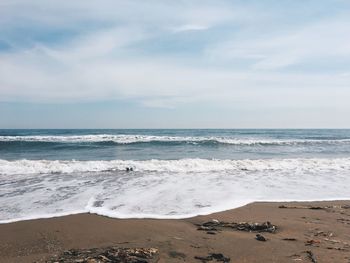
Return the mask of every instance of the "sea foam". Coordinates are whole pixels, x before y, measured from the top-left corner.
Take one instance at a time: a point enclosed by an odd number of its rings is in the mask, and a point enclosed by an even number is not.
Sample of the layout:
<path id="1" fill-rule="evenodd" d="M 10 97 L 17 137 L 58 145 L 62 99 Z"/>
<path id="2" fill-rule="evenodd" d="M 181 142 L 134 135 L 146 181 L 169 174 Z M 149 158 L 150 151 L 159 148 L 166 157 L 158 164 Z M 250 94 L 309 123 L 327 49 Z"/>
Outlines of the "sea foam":
<path id="1" fill-rule="evenodd" d="M 256 159 L 234 160 L 204 159 L 196 159 L 162 160 L 155 159 L 138 161 L 132 160 L 89 161 L 79 161 L 73 160 L 69 161 L 57 160 L 21 160 L 9 161 L 0 159 L 0 175 L 32 174 L 67 173 L 101 172 L 116 171 L 125 171 L 127 167 L 132 167 L 134 171 L 145 172 L 172 172 L 176 173 L 211 172 L 238 172 L 242 171 L 249 172 L 257 172 L 283 170 L 291 171 L 294 170 L 301 170 L 319 172 L 326 170 L 337 171 L 350 171 L 350 158 L 301 158 L 279 159 Z"/>
<path id="2" fill-rule="evenodd" d="M 190 143 L 194 144 L 199 143 L 213 143 L 235 145 L 288 145 L 311 144 L 325 144 L 350 143 L 350 139 L 283 139 L 251 138 L 238 138 L 227 136 L 164 136 L 142 135 L 129 135 L 123 134 L 117 135 L 99 134 L 97 135 L 93 135 L 51 136 L 0 136 L 0 142 L 43 142 L 66 143 L 91 143 L 112 142 L 116 144 L 124 144 L 147 143 L 155 142 L 170 143 L 178 142 L 179 143 Z"/>
<path id="3" fill-rule="evenodd" d="M 180 218 L 220 211 L 240 206 L 253 201 L 310 200 L 342 199 L 350 198 L 348 186 L 350 182 L 350 158 L 292 158 L 288 159 L 278 159 L 216 160 L 200 159 L 125 161 L 121 160 L 103 161 L 70 161 L 24 160 L 10 161 L 0 160 L 0 223 L 43 217 L 48 217 L 85 212 L 95 213 L 111 217 L 126 218 Z M 133 167 L 134 171 L 126 172 L 125 167 Z"/>

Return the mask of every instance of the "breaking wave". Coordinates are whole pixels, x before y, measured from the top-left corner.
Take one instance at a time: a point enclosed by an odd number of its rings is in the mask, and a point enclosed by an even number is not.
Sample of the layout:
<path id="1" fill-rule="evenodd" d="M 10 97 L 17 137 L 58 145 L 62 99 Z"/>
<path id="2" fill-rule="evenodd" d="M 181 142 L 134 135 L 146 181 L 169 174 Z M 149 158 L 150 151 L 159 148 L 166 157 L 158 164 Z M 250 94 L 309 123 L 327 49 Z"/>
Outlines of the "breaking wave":
<path id="1" fill-rule="evenodd" d="M 288 145 L 311 144 L 327 144 L 350 143 L 350 139 L 276 139 L 240 138 L 213 136 L 162 136 L 140 135 L 118 135 L 100 134 L 98 135 L 84 135 L 62 136 L 0 136 L 0 142 L 34 142 L 69 143 L 102 143 L 125 144 L 148 143 L 178 143 L 201 144 L 217 144 L 240 145 Z"/>
<path id="2" fill-rule="evenodd" d="M 260 159 L 230 160 L 208 159 L 195 159 L 165 160 L 154 159 L 141 161 L 129 160 L 93 161 L 77 161 L 73 160 L 69 161 L 55 160 L 16 160 L 14 161 L 0 160 L 0 175 L 28 174 L 69 173 L 100 172 L 124 171 L 131 166 L 135 172 L 160 172 L 183 173 L 214 172 L 257 171 L 296 170 L 311 170 L 315 172 L 324 170 L 339 171 L 350 171 L 350 158 L 337 158 L 333 159 L 321 158 L 301 158 L 279 159 Z"/>
<path id="3" fill-rule="evenodd" d="M 217 160 L 199 159 L 128 161 L 119 160 L 105 161 L 61 161 L 39 160 L 18 160 L 14 161 L 0 160 L 0 223 L 4 223 L 29 219 L 44 218 L 87 212 L 118 218 L 182 218 L 221 211 L 241 206 L 254 201 L 290 201 L 340 199 L 350 199 L 348 184 L 350 186 L 350 158 L 337 158 L 333 159 L 323 158 L 291 158 L 289 159 L 275 159 Z M 134 167 L 133 172 L 126 172 L 125 167 Z"/>

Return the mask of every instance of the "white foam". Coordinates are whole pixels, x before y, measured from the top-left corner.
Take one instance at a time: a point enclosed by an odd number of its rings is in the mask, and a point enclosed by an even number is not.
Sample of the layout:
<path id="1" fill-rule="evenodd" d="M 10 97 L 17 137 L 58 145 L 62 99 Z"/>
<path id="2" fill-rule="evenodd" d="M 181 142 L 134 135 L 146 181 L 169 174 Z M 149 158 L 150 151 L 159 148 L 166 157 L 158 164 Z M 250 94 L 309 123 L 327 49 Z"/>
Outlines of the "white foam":
<path id="1" fill-rule="evenodd" d="M 310 159 L 278 159 L 256 160 L 217 160 L 195 159 L 168 160 L 126 161 L 117 160 L 109 161 L 56 161 L 40 160 L 0 161 L 1 178 L 0 183 L 0 223 L 29 219 L 88 212 L 117 218 L 181 218 L 210 213 L 237 207 L 253 201 L 263 201 L 349 199 L 350 171 L 350 158 L 325 159 L 319 158 Z M 127 166 L 133 166 L 135 171 L 129 173 L 122 171 Z"/>
<path id="2" fill-rule="evenodd" d="M 123 171 L 128 167 L 133 167 L 134 171 L 147 172 L 153 171 L 162 172 L 181 172 L 185 173 L 198 172 L 214 172 L 247 171 L 292 170 L 304 169 L 311 170 L 316 172 L 329 169 L 342 170 L 350 170 L 350 158 L 338 158 L 334 159 L 316 158 L 302 158 L 280 159 L 261 159 L 254 160 L 249 159 L 241 160 L 197 159 L 196 159 L 164 160 L 155 159 L 142 161 L 126 160 L 96 161 L 77 161 L 73 160 L 69 161 L 51 160 L 18 160 L 14 161 L 0 160 L 0 175 L 33 174 L 56 173 L 66 173 L 116 171 Z"/>
<path id="3" fill-rule="evenodd" d="M 9 142 L 13 141 L 36 142 L 47 142 L 70 143 L 97 142 L 112 142 L 120 144 L 142 143 L 153 142 L 184 142 L 191 143 L 206 142 L 210 141 L 224 144 L 241 145 L 269 145 L 273 144 L 280 145 L 292 145 L 310 143 L 327 143 L 331 144 L 338 143 L 350 143 L 350 139 L 327 139 L 323 140 L 319 139 L 281 139 L 247 138 L 240 138 L 216 136 L 162 136 L 140 135 L 127 135 L 123 134 L 117 135 L 99 134 L 97 135 L 89 135 L 59 136 L 0 136 L 0 141 Z"/>

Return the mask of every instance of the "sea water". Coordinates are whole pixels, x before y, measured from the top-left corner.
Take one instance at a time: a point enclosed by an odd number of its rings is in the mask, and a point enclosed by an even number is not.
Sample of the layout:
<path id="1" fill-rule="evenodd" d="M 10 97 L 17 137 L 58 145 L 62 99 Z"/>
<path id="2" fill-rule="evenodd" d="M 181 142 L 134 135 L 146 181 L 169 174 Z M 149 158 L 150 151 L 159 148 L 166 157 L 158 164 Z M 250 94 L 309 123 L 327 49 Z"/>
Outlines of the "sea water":
<path id="1" fill-rule="evenodd" d="M 184 218 L 238 207 L 253 201 L 311 200 L 350 199 L 350 130 L 212 130 L 0 130 L 0 223 L 88 212 L 118 218 Z"/>

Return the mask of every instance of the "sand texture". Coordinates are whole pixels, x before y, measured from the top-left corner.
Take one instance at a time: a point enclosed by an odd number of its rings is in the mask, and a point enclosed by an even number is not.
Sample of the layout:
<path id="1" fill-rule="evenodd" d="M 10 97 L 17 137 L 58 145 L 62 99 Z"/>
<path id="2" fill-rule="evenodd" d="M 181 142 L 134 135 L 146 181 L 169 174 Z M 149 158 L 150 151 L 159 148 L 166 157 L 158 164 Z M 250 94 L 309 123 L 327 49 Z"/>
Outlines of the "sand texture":
<path id="1" fill-rule="evenodd" d="M 188 262 L 232 262 L 236 263 L 273 262 L 333 262 L 337 263 L 350 262 L 350 201 L 325 201 L 318 202 L 253 203 L 240 208 L 204 216 L 179 220 L 131 219 L 113 219 L 91 214 L 83 214 L 47 219 L 31 220 L 0 225 L 0 262 Z"/>

